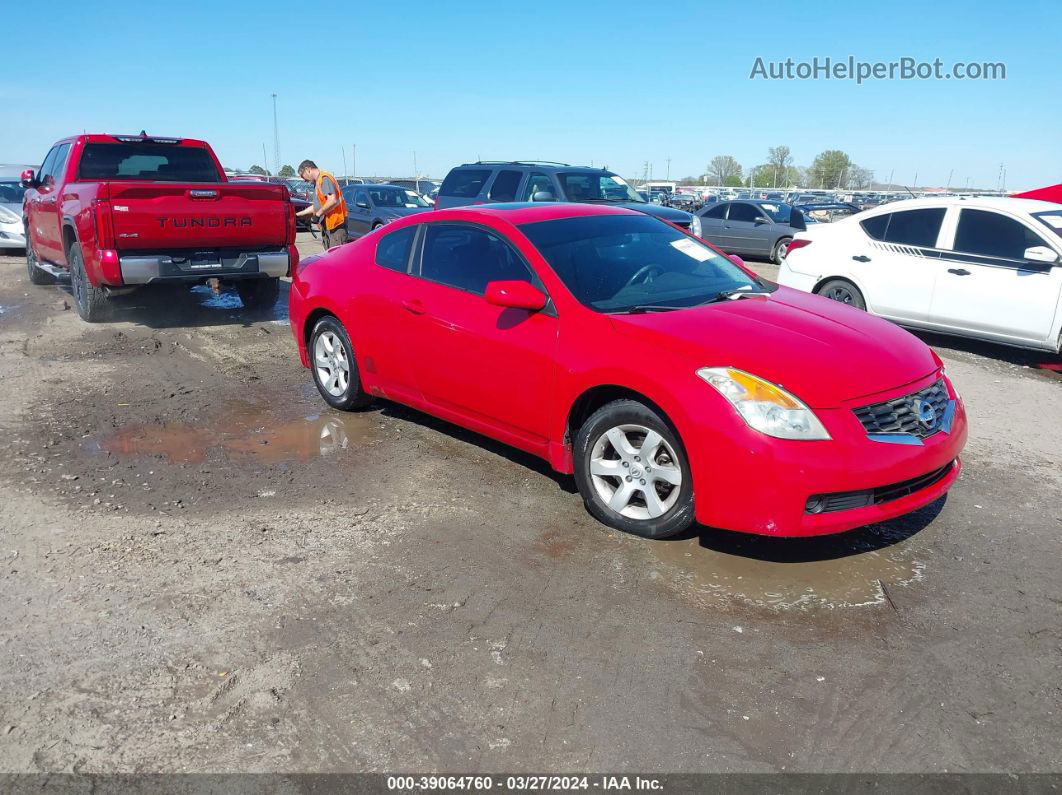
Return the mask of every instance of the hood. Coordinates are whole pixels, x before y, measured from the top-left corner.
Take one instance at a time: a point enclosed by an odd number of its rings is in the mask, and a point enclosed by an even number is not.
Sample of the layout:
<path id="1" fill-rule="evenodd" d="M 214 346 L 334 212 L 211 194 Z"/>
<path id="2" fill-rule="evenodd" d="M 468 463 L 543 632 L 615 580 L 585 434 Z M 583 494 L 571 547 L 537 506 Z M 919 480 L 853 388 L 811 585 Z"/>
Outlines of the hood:
<path id="1" fill-rule="evenodd" d="M 939 367 L 929 347 L 916 337 L 887 321 L 819 296 L 780 287 L 771 295 L 726 301 L 697 308 L 669 312 L 611 316 L 615 328 L 623 334 L 649 335 L 654 346 L 663 346 L 689 360 L 691 367 L 733 366 L 782 386 L 812 408 L 835 408 L 843 402 L 872 395 L 908 384 L 934 372 Z"/>
<path id="2" fill-rule="evenodd" d="M 692 214 L 678 209 L 646 202 L 633 202 L 611 203 L 607 206 L 617 206 L 641 212 L 673 223 L 689 225 L 692 220 Z"/>

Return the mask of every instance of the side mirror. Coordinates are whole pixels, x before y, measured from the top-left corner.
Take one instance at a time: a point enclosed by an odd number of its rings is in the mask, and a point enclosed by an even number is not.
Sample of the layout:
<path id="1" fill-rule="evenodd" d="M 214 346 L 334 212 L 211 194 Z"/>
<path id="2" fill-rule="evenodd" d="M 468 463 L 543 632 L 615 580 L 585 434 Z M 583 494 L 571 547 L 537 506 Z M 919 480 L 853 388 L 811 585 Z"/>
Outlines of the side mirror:
<path id="1" fill-rule="evenodd" d="M 744 260 L 740 256 L 733 254 L 727 256 L 731 262 L 739 267 L 744 268 L 745 264 Z"/>
<path id="2" fill-rule="evenodd" d="M 369 203 L 363 200 L 356 202 L 356 207 L 364 209 L 370 209 Z"/>
<path id="3" fill-rule="evenodd" d="M 1030 262 L 1053 265 L 1058 262 L 1059 256 L 1050 248 L 1046 246 L 1035 246 L 1027 248 L 1024 252 L 1024 259 Z"/>
<path id="4" fill-rule="evenodd" d="M 37 187 L 39 184 L 32 169 L 27 169 L 22 172 L 20 176 L 20 186 L 27 189 Z"/>
<path id="5" fill-rule="evenodd" d="M 757 217 L 754 222 L 755 225 L 761 225 L 771 223 L 768 219 L 761 217 Z"/>
<path id="6" fill-rule="evenodd" d="M 486 284 L 485 299 L 489 303 L 500 307 L 538 311 L 545 307 L 547 300 L 546 295 L 537 288 L 525 281 L 497 281 Z"/>
<path id="7" fill-rule="evenodd" d="M 553 201 L 556 199 L 551 191 L 536 191 L 531 197 L 531 202 Z"/>

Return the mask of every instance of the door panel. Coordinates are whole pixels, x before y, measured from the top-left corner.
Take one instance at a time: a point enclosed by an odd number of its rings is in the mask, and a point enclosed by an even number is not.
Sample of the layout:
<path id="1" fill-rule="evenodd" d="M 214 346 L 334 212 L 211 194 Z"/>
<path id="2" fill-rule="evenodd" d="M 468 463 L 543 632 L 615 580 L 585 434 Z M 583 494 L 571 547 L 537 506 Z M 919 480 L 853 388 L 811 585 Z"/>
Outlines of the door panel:
<path id="1" fill-rule="evenodd" d="M 863 284 L 868 307 L 875 313 L 902 322 L 924 323 L 928 320 L 933 293 L 939 272 L 939 257 L 938 240 L 946 211 L 942 208 L 920 208 L 876 216 L 861 223 L 852 250 L 844 252 L 851 257 L 850 268 Z"/>

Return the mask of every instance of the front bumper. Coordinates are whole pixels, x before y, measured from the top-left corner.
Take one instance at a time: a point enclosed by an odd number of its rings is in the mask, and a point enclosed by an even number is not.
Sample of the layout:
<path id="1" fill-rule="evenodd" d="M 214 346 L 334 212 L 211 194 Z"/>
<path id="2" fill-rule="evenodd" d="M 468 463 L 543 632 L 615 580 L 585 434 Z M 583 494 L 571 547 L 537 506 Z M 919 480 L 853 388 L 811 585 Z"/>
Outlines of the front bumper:
<path id="1" fill-rule="evenodd" d="M 963 405 L 949 385 L 949 392 L 955 406 L 949 432 L 939 431 L 916 445 L 882 443 L 871 440 L 849 406 L 815 412 L 832 436 L 831 441 L 790 441 L 771 438 L 743 426 L 737 433 L 724 434 L 707 428 L 693 435 L 687 449 L 693 470 L 696 519 L 704 525 L 757 534 L 785 537 L 813 536 L 840 532 L 907 514 L 936 500 L 948 491 L 961 472 L 960 454 L 967 438 L 967 422 Z M 810 512 L 812 498 L 824 496 L 839 497 L 825 512 Z M 886 399 L 910 393 L 935 381 L 936 374 L 920 382 L 884 395 Z M 856 401 L 860 405 L 876 402 L 878 395 Z"/>
<path id="2" fill-rule="evenodd" d="M 287 247 L 274 250 L 233 253 L 228 255 L 199 257 L 174 254 L 123 255 L 119 259 L 122 283 L 126 285 L 141 285 L 159 282 L 192 282 L 210 278 L 233 280 L 268 277 L 282 277 L 288 274 L 293 263 Z"/>

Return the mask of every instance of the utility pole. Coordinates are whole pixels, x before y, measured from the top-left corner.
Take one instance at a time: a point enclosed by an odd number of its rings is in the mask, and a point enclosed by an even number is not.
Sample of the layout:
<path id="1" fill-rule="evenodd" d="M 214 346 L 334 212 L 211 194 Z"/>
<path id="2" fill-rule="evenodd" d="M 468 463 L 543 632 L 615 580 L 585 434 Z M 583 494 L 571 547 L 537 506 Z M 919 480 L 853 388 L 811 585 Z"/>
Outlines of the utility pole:
<path id="1" fill-rule="evenodd" d="M 953 169 L 949 171 L 949 175 L 946 186 L 946 192 L 950 190 L 950 186 L 954 170 Z"/>
<path id="2" fill-rule="evenodd" d="M 266 154 L 266 146 L 264 141 L 262 145 L 263 151 L 263 169 L 268 165 L 268 158 Z"/>
<path id="3" fill-rule="evenodd" d="M 895 169 L 891 169 L 890 171 L 888 183 L 889 183 L 889 189 L 891 190 L 892 189 L 894 170 Z"/>
<path id="4" fill-rule="evenodd" d="M 344 171 L 343 176 L 345 177 L 350 175 L 347 172 L 347 163 L 345 155 L 345 148 L 341 147 L 341 151 L 343 162 L 343 167 Z"/>
<path id="5" fill-rule="evenodd" d="M 419 172 L 417 164 L 417 157 L 414 149 L 413 153 L 413 158 L 414 172 L 413 176 L 415 181 L 419 180 Z"/>
<path id="6" fill-rule="evenodd" d="M 668 181 L 670 181 L 670 169 L 671 157 L 667 158 L 666 179 Z"/>
<path id="7" fill-rule="evenodd" d="M 273 91 L 272 96 L 273 103 L 274 131 L 274 174 L 278 173 L 280 169 L 280 153 L 278 127 L 277 104 L 277 93 Z"/>
<path id="8" fill-rule="evenodd" d="M 352 144 L 352 155 L 353 159 L 352 163 L 353 171 L 352 177 L 357 175 L 356 160 L 356 144 Z"/>
<path id="9" fill-rule="evenodd" d="M 914 180 L 912 186 L 913 187 L 917 187 L 918 183 L 918 174 L 916 171 L 914 175 Z"/>

